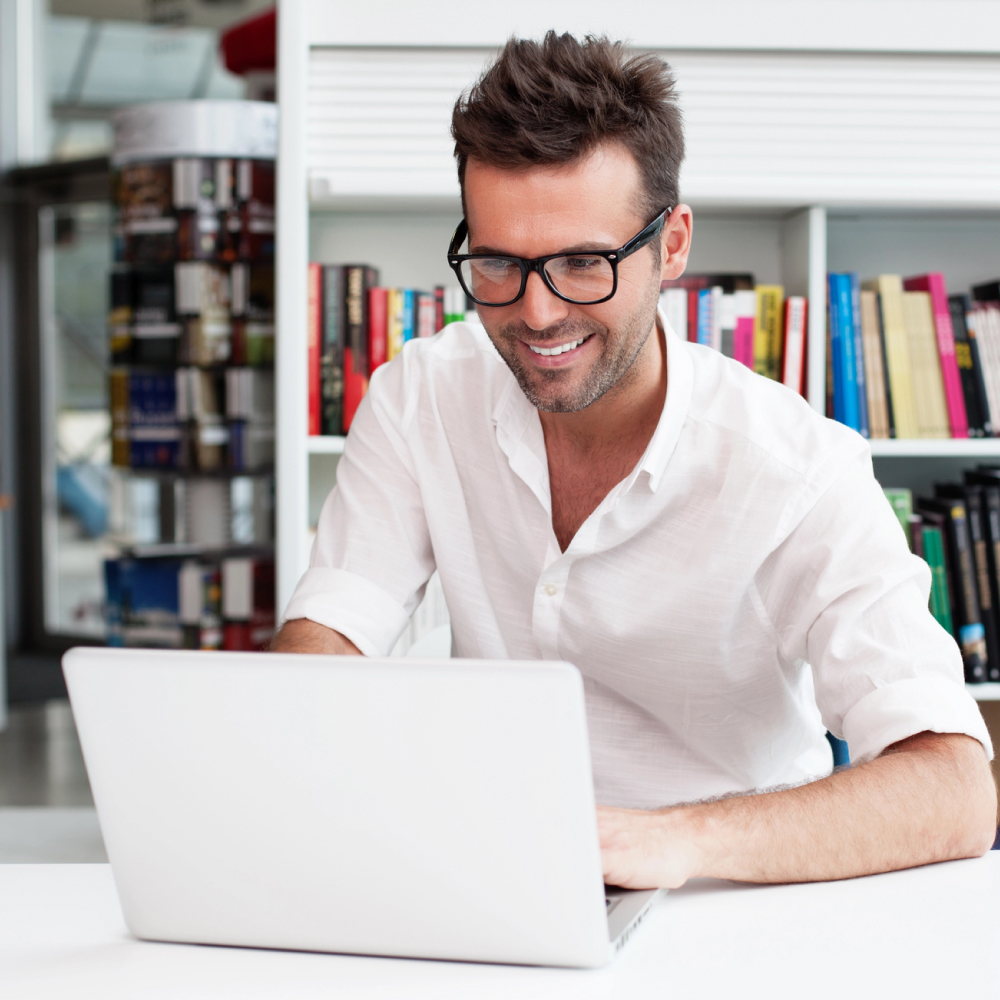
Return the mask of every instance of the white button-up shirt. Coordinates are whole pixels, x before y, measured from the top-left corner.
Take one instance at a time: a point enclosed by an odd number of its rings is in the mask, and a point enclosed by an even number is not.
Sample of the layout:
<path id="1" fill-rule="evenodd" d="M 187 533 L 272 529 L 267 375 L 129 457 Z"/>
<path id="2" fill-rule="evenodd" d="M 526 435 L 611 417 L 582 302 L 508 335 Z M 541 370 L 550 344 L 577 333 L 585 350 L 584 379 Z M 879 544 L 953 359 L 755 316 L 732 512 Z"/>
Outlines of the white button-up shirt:
<path id="1" fill-rule="evenodd" d="M 708 348 L 688 343 L 666 329 L 668 385 L 664 409 L 645 453 L 631 474 L 612 489 L 562 553 L 553 531 L 547 460 L 540 419 L 480 326 L 457 322 L 432 339 L 410 341 L 397 359 L 377 370 L 351 429 L 334 488 L 322 511 L 311 561 L 284 615 L 308 618 L 343 633 L 366 655 L 386 655 L 400 636 L 436 567 L 453 623 L 453 656 L 480 658 L 559 659 L 576 664 L 584 678 L 596 795 L 604 804 L 646 808 L 806 780 L 830 772 L 833 762 L 824 729 L 846 739 L 855 761 L 922 730 L 970 734 L 993 751 L 977 706 L 964 689 L 960 651 L 927 610 L 930 576 L 926 563 L 909 553 L 903 532 L 874 478 L 868 444 L 860 435 L 815 413 L 798 395 Z"/>

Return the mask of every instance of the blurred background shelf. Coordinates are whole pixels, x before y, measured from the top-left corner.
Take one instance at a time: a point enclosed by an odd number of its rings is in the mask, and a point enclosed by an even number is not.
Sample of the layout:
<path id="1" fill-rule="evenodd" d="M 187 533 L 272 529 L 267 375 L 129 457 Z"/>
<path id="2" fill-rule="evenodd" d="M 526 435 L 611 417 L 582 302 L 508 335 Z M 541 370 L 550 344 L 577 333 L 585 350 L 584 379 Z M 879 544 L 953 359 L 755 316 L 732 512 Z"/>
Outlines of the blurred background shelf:
<path id="1" fill-rule="evenodd" d="M 967 689 L 978 702 L 1000 702 L 1000 683 L 985 683 L 983 684 L 976 684 L 966 685 Z"/>
<path id="2" fill-rule="evenodd" d="M 340 454 L 343 452 L 346 438 L 342 436 L 316 435 L 311 435 L 307 437 L 307 449 L 310 454 Z"/>
<path id="3" fill-rule="evenodd" d="M 948 458 L 1000 458 L 1000 438 L 971 438 L 967 439 L 906 439 L 874 440 L 870 441 L 873 458 L 909 457 Z"/>

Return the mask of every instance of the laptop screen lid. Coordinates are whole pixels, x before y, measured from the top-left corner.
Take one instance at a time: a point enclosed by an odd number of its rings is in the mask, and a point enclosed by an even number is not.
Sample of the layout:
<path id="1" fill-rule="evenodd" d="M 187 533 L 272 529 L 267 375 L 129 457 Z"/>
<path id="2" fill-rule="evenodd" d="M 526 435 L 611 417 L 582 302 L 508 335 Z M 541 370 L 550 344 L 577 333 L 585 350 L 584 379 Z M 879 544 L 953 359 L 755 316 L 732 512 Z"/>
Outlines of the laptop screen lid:
<path id="1" fill-rule="evenodd" d="M 603 965 L 610 953 L 594 804 L 582 680 L 569 663 L 541 662 L 386 659 L 297 655 L 80 648 L 65 654 L 64 670 L 97 809 L 127 923 L 134 935 L 149 939 L 432 958 L 581 966 Z"/>

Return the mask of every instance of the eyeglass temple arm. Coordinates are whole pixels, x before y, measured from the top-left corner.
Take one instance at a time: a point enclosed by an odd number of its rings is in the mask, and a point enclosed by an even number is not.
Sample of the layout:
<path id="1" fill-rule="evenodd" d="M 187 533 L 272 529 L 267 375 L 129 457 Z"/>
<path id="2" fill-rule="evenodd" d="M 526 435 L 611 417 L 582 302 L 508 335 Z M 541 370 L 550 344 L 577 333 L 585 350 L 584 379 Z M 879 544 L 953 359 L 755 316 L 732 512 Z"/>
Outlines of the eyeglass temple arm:
<path id="1" fill-rule="evenodd" d="M 457 254 L 468 233 L 467 221 L 463 218 L 456 229 L 449 247 L 448 253 L 452 255 Z"/>
<path id="2" fill-rule="evenodd" d="M 618 261 L 624 259 L 643 247 L 662 231 L 667 217 L 674 209 L 669 206 L 662 211 L 637 235 L 618 251 Z"/>

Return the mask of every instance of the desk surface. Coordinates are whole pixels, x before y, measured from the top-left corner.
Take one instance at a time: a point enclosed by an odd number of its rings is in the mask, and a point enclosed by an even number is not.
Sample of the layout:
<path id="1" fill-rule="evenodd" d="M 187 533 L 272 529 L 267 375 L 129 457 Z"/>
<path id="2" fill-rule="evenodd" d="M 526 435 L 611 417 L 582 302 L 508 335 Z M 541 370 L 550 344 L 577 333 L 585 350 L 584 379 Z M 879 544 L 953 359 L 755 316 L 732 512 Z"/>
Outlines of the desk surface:
<path id="1" fill-rule="evenodd" d="M 162 998 L 247 1000 L 345 997 L 484 1000 L 495 998 L 660 998 L 827 998 L 1000 998 L 1000 851 L 983 858 L 835 883 L 763 887 L 697 880 L 660 901 L 611 966 L 595 971 L 525 968 L 148 943 L 133 940 L 126 931 L 108 865 L 0 865 L 0 994 L 5 998 L 99 998 L 103 1000 Z"/>

